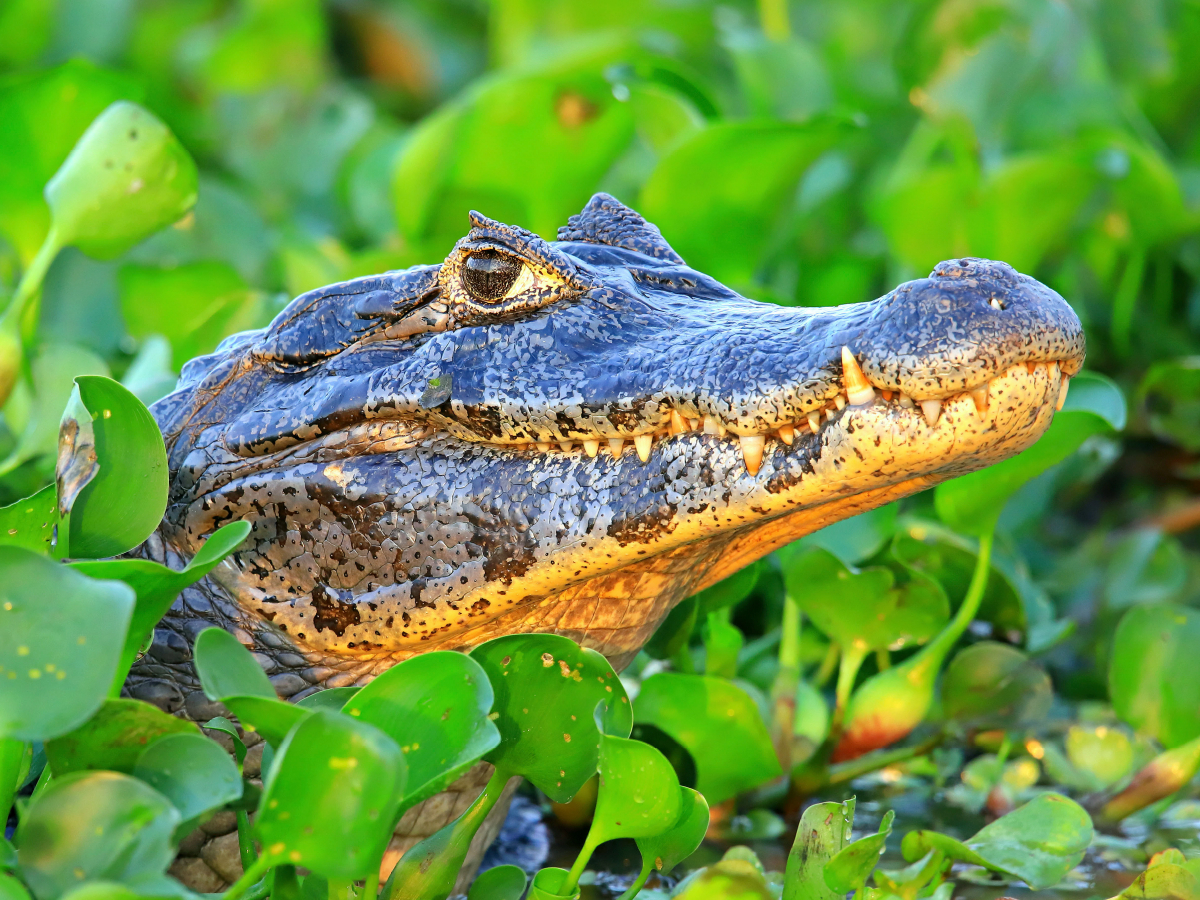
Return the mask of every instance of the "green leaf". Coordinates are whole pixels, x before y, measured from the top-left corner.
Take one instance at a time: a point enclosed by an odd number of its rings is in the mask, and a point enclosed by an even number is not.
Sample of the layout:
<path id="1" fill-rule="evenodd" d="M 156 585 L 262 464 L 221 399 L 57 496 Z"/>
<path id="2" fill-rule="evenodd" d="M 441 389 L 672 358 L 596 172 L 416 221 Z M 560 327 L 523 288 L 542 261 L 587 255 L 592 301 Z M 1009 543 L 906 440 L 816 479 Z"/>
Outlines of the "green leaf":
<path id="1" fill-rule="evenodd" d="M 853 823 L 855 802 L 852 798 L 844 803 L 826 802 L 813 804 L 803 812 L 787 862 L 782 900 L 842 900 L 845 892 L 832 890 L 826 883 L 824 875 L 826 865 L 849 843 Z"/>
<path id="2" fill-rule="evenodd" d="M 585 846 L 592 846 L 621 837 L 642 838 L 662 835 L 676 824 L 683 809 L 680 788 L 676 774 L 667 759 L 655 748 L 639 741 L 610 735 L 602 735 L 599 759 L 600 779 L 596 806 Z"/>
<path id="3" fill-rule="evenodd" d="M 793 556 L 811 547 L 821 547 L 832 553 L 848 566 L 856 565 L 874 556 L 892 537 L 896 530 L 898 506 L 895 502 L 834 523 L 783 548 L 778 552 L 786 567 Z"/>
<path id="4" fill-rule="evenodd" d="M 712 805 L 779 776 L 781 770 L 768 733 L 753 699 L 739 687 L 725 679 L 665 672 L 653 675 L 643 682 L 634 710 L 637 722 L 657 726 L 689 751 L 697 766 L 697 788 Z"/>
<path id="5" fill-rule="evenodd" d="M 1138 390 L 1138 403 L 1145 408 L 1150 429 L 1159 438 L 1193 452 L 1200 451 L 1200 355 L 1154 363 L 1143 378 Z"/>
<path id="6" fill-rule="evenodd" d="M 31 896 L 28 891 L 24 886 L 15 876 L 0 872 L 0 900 L 31 900 Z"/>
<path id="7" fill-rule="evenodd" d="M 339 713 L 362 688 L 355 686 L 338 688 L 327 688 L 311 694 L 295 702 L 296 706 L 310 710 L 325 709 Z"/>
<path id="8" fill-rule="evenodd" d="M 5 139 L 0 150 L 0 228 L 26 261 L 31 259 L 42 243 L 51 220 L 43 198 L 43 189 L 90 123 L 112 103 L 121 98 L 140 100 L 143 93 L 135 77 L 101 69 L 82 59 L 74 59 L 53 68 L 23 73 L 7 80 L 0 90 L 0 120 L 6 123 Z"/>
<path id="9" fill-rule="evenodd" d="M 1015 456 L 989 467 L 941 484 L 935 490 L 935 504 L 939 515 L 948 526 L 961 533 L 977 536 L 990 532 L 1009 498 L 1024 484 L 1069 456 L 1090 436 L 1119 430 L 1124 424 L 1124 403 L 1119 390 L 1112 382 L 1094 373 L 1082 373 L 1073 379 L 1067 405 L 1055 418 L 1047 432 L 1032 446 Z"/>
<path id="10" fill-rule="evenodd" d="M 895 575 L 889 568 L 873 567 L 852 573 L 836 556 L 824 549 L 815 547 L 789 561 L 785 574 L 787 590 L 817 627 L 831 639 L 845 646 L 856 646 L 861 650 L 897 649 L 925 643 L 942 629 L 949 619 L 949 601 L 939 583 L 915 571 L 903 585 L 897 586 Z"/>
<path id="11" fill-rule="evenodd" d="M 87 879 L 127 882 L 142 876 L 162 875 L 175 856 L 171 838 L 180 821 L 179 813 L 164 796 L 136 778 L 113 772 L 78 772 L 56 779 L 32 802 L 18 825 L 17 839 L 20 870 L 38 900 L 55 900 Z"/>
<path id="12" fill-rule="evenodd" d="M 45 198 L 51 209 L 52 225 L 60 246 L 73 245 L 96 259 L 114 259 L 154 232 L 182 218 L 196 202 L 198 177 L 194 161 L 168 128 L 149 111 L 129 101 L 118 101 L 107 108 L 88 128 L 45 188 Z"/>
<path id="13" fill-rule="evenodd" d="M 525 890 L 528 879 L 523 869 L 515 865 L 499 865 L 487 870 L 476 877 L 467 894 L 467 900 L 520 900 Z"/>
<path id="14" fill-rule="evenodd" d="M 58 475 L 60 479 L 59 506 L 70 511 L 70 553 L 77 558 L 99 558 L 119 555 L 137 546 L 157 527 L 166 508 L 168 471 L 164 441 L 155 420 L 139 399 L 116 381 L 103 376 L 82 376 L 76 379 L 76 394 L 62 423 L 65 430 L 73 423 L 83 430 L 82 416 L 91 415 L 97 471 L 71 498 L 65 497 L 62 485 L 64 465 L 72 461 L 60 451 Z"/>
<path id="15" fill-rule="evenodd" d="M 844 846 L 824 867 L 824 878 L 827 887 L 840 894 L 861 891 L 884 850 L 887 837 L 891 834 L 894 811 L 889 810 L 883 817 L 877 834 L 867 836 Z"/>
<path id="16" fill-rule="evenodd" d="M 224 525 L 210 536 L 183 570 L 173 570 L 152 561 L 141 559 L 97 560 L 72 563 L 71 567 L 90 577 L 123 581 L 135 590 L 136 603 L 127 634 L 121 660 L 114 683 L 119 689 L 137 656 L 151 640 L 154 628 L 182 590 L 205 576 L 244 541 L 251 529 L 250 523 L 242 521 Z"/>
<path id="17" fill-rule="evenodd" d="M 642 649 L 654 659 L 669 659 L 686 647 L 695 626 L 699 610 L 698 595 L 694 595 L 678 603 L 668 614 Z"/>
<path id="18" fill-rule="evenodd" d="M 452 651 L 434 651 L 405 659 L 371 681 L 346 702 L 342 712 L 378 728 L 402 746 L 407 766 L 407 789 L 403 804 L 407 808 L 439 792 L 500 742 L 500 733 L 488 717 L 493 703 L 493 690 L 484 671 L 472 657 Z"/>
<path id="19" fill-rule="evenodd" d="M 1200 735 L 1200 668 L 1195 663 L 1196 648 L 1200 646 L 1200 610 L 1174 604 L 1134 606 L 1123 615 L 1114 634 L 1108 674 L 1109 690 L 1114 709 L 1121 718 L 1140 731 L 1155 737 L 1167 748 L 1177 747 Z"/>
<path id="20" fill-rule="evenodd" d="M 243 766 L 247 750 L 236 725 L 224 716 L 217 716 L 202 725 L 205 729 L 217 731 L 229 736 L 233 745 L 236 762 L 239 767 Z"/>
<path id="21" fill-rule="evenodd" d="M 394 815 L 404 790 L 406 770 L 403 751 L 391 738 L 372 726 L 330 711 L 319 710 L 309 713 L 288 733 L 266 777 L 255 828 L 266 856 L 277 864 L 287 863 L 305 867 L 331 879 L 362 879 L 378 866 L 391 835 Z M 338 827 L 313 829 L 313 823 L 338 823 Z"/>
<path id="22" fill-rule="evenodd" d="M 708 803 L 701 793 L 686 787 L 680 787 L 680 813 L 675 823 L 669 829 L 658 834 L 636 838 L 636 842 L 643 859 L 644 868 L 647 864 L 659 873 L 668 874 L 698 849 L 708 829 L 710 820 Z"/>
<path id="23" fill-rule="evenodd" d="M 1015 728 L 1044 718 L 1053 700 L 1053 692 L 1049 677 L 1041 666 L 1031 660 L 1019 650 L 1008 645 L 990 641 L 981 641 L 962 650 L 950 661 L 942 680 L 942 708 L 945 716 L 976 728 Z"/>
<path id="24" fill-rule="evenodd" d="M 0 592 L 0 685 L 0 736 L 14 737 L 24 741 L 47 740 L 72 730 L 90 717 L 104 701 L 116 667 L 134 603 L 133 591 L 121 583 L 91 580 L 38 554 L 16 548 L 0 546 L 0 572 L 4 576 Z"/>
<path id="25" fill-rule="evenodd" d="M 567 870 L 556 867 L 548 867 L 540 870 L 535 874 L 531 882 L 527 900 L 560 900 L 560 898 L 573 898 L 577 900 L 580 896 L 581 892 L 577 887 L 569 893 L 562 893 L 569 874 Z"/>
<path id="26" fill-rule="evenodd" d="M 600 728 L 592 714 L 602 707 L 597 716 L 604 733 L 624 737 L 631 732 L 633 717 L 624 687 L 605 657 L 564 637 L 548 634 L 503 636 L 478 646 L 469 654 L 485 671 L 495 694 L 493 712 L 501 743 L 484 758 L 508 774 L 523 775 L 556 802 L 567 802 L 597 770 Z"/>
<path id="27" fill-rule="evenodd" d="M 145 702 L 124 698 L 107 700 L 86 723 L 66 734 L 46 742 L 45 749 L 48 762 L 55 777 L 74 771 L 106 769 L 126 773 L 132 772 L 140 756 L 149 745 L 167 735 L 198 734 L 196 726 L 187 720 L 172 716 Z"/>
<path id="28" fill-rule="evenodd" d="M 807 167 L 833 144 L 844 129 L 841 124 L 826 120 L 804 123 L 728 121 L 710 124 L 682 141 L 662 158 L 642 189 L 638 211 L 661 228 L 663 235 L 691 266 L 734 286 L 751 282 L 783 205 L 791 200 L 796 185 Z"/>
<path id="29" fill-rule="evenodd" d="M 1130 773 L 1135 761 L 1135 748 L 1128 735 L 1122 729 L 1106 726 L 1087 726 L 1076 724 L 1069 728 L 1064 744 L 1068 760 L 1075 770 L 1088 776 L 1090 790 L 1099 790 L 1112 786 Z"/>
<path id="30" fill-rule="evenodd" d="M 1183 865 L 1166 863 L 1152 866 L 1138 876 L 1131 885 L 1118 895 L 1119 900 L 1200 900 L 1200 879 Z"/>
<path id="31" fill-rule="evenodd" d="M 905 860 L 915 861 L 932 849 L 940 850 L 951 858 L 982 866 L 1024 881 L 1035 890 L 1044 890 L 1056 884 L 1079 863 L 1093 836 L 1092 822 L 1087 812 L 1072 800 L 1056 793 L 1045 793 L 981 829 L 975 836 L 964 842 L 936 832 L 921 830 L 908 833 L 901 844 Z"/>
<path id="32" fill-rule="evenodd" d="M 750 595 L 758 581 L 764 564 L 760 562 L 754 562 L 722 580 L 697 593 L 694 597 L 698 604 L 699 616 L 706 616 L 710 613 L 738 604 Z"/>
<path id="33" fill-rule="evenodd" d="M 64 524 L 58 515 L 56 487 L 49 485 L 33 495 L 22 499 L 0 509 L 0 545 L 11 546 L 51 556 L 58 556 L 61 529 L 63 539 L 67 537 Z"/>
<path id="34" fill-rule="evenodd" d="M 243 792 L 243 783 L 238 768 L 219 744 L 204 736 L 192 733 L 180 733 L 159 738 L 148 745 L 138 758 L 131 774 L 154 788 L 170 800 L 178 811 L 183 822 L 177 831 L 177 837 L 182 838 L 198 824 L 202 816 L 240 798 Z"/>

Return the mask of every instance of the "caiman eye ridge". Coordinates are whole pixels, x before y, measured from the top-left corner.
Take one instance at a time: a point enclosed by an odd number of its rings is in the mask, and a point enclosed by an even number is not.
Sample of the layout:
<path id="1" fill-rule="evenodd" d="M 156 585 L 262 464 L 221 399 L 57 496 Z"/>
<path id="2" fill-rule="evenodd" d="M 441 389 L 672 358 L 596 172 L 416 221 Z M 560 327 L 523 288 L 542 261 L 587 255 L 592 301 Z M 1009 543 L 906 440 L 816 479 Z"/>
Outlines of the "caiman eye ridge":
<path id="1" fill-rule="evenodd" d="M 484 301 L 493 301 L 503 299 L 514 286 L 525 264 L 518 258 L 490 248 L 473 252 L 465 259 L 462 270 L 462 276 L 465 287 L 473 298 Z"/>
<path id="2" fill-rule="evenodd" d="M 900 392 L 871 385 L 849 348 L 842 348 L 843 378 L 840 392 L 822 408 L 811 412 L 797 421 L 780 425 L 768 432 L 756 434 L 735 434 L 746 469 L 750 475 L 756 475 L 760 469 L 768 439 L 775 438 L 790 446 L 798 435 L 816 434 L 845 408 L 883 405 L 919 413 L 929 428 L 937 427 L 944 405 L 963 397 L 970 396 L 978 419 L 984 419 L 988 411 L 991 382 L 1023 369 L 1031 377 L 1044 367 L 1048 381 L 1059 384 L 1055 399 L 1056 410 L 1061 410 L 1066 400 L 1070 378 L 1060 361 L 1017 363 L 984 384 L 943 397 L 918 401 Z M 642 464 L 649 461 L 655 441 L 693 432 L 726 438 L 732 431 L 716 416 L 691 417 L 673 407 L 669 413 L 669 421 L 654 430 L 625 437 L 605 437 L 502 442 L 487 441 L 489 445 L 501 450 L 552 452 L 555 447 L 564 453 L 574 452 L 576 439 L 588 457 L 595 458 L 603 446 L 616 461 L 622 458 L 627 442 L 631 441 Z"/>

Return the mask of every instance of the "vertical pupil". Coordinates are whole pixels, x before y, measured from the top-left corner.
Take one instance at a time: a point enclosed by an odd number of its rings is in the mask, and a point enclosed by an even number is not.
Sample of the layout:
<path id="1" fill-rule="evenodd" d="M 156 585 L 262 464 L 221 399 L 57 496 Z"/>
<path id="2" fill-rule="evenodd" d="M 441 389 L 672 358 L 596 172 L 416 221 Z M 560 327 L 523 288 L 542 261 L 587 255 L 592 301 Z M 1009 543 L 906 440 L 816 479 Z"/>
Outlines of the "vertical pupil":
<path id="1" fill-rule="evenodd" d="M 466 259 L 463 271 L 464 282 L 469 292 L 478 299 L 495 300 L 504 297 L 514 284 L 522 269 L 522 262 L 512 256 L 493 250 L 482 250 L 471 254 Z"/>

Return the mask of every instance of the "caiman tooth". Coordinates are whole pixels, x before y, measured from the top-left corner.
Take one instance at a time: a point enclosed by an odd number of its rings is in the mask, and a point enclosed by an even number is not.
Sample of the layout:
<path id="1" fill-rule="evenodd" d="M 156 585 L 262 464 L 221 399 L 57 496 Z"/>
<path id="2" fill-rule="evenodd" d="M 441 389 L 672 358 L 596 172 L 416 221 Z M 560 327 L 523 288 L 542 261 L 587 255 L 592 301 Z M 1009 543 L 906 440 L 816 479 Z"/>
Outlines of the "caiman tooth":
<path id="1" fill-rule="evenodd" d="M 548 453 L 551 449 L 552 445 L 550 441 L 540 441 L 536 442 L 536 446 L 539 451 L 544 453 Z"/>
<path id="2" fill-rule="evenodd" d="M 738 438 L 745 466 L 750 475 L 756 475 L 761 466 L 765 443 L 765 435 L 745 435 Z"/>
<path id="3" fill-rule="evenodd" d="M 1061 411 L 1064 407 L 1068 394 L 1070 377 L 1064 374 L 1061 378 L 1060 387 L 1056 404 L 1056 411 Z"/>
<path id="4" fill-rule="evenodd" d="M 856 406 L 865 405 L 874 401 L 875 397 L 874 389 L 865 376 L 854 355 L 847 346 L 842 346 L 843 380 L 849 404 Z"/>
<path id="5" fill-rule="evenodd" d="M 909 396 L 901 393 L 898 402 L 902 408 L 911 409 L 915 407 L 913 399 Z"/>
<path id="6" fill-rule="evenodd" d="M 687 421 L 692 431 L 696 431 L 700 430 L 701 424 L 701 420 L 698 418 L 692 418 L 688 417 Z"/>
<path id="7" fill-rule="evenodd" d="M 1037 369 L 1039 364 L 1036 362 L 1026 362 L 1026 367 L 1029 374 L 1031 375 L 1035 373 Z"/>
<path id="8" fill-rule="evenodd" d="M 670 430 L 672 435 L 675 435 L 688 432 L 691 430 L 687 420 L 676 410 L 672 409 L 671 414 Z"/>
<path id="9" fill-rule="evenodd" d="M 982 418 L 988 409 L 989 399 L 989 392 L 990 382 L 969 391 L 974 404 L 976 411 L 978 417 Z"/>
<path id="10" fill-rule="evenodd" d="M 704 433 L 724 437 L 726 433 L 726 428 L 721 424 L 719 420 L 709 415 L 704 417 L 703 428 Z"/>
<path id="11" fill-rule="evenodd" d="M 614 459 L 620 459 L 623 451 L 624 439 L 620 438 L 610 438 L 606 440 L 610 452 Z"/>
<path id="12" fill-rule="evenodd" d="M 834 403 L 837 409 L 840 410 L 845 408 L 847 401 L 841 394 L 837 394 L 834 399 Z"/>
<path id="13" fill-rule="evenodd" d="M 938 399 L 928 399 L 920 402 L 923 414 L 927 424 L 931 427 L 936 426 L 940 417 L 942 409 L 942 400 Z"/>
<path id="14" fill-rule="evenodd" d="M 777 428 L 777 434 L 782 441 L 789 446 L 793 444 L 795 435 L 795 428 L 791 425 L 785 425 Z"/>
<path id="15" fill-rule="evenodd" d="M 596 439 L 589 439 L 581 442 L 586 454 L 591 458 L 595 458 L 600 448 L 600 440 Z"/>
<path id="16" fill-rule="evenodd" d="M 571 453 L 574 447 L 574 442 L 571 440 L 561 440 L 557 442 L 563 453 Z"/>
<path id="17" fill-rule="evenodd" d="M 644 463 L 648 462 L 650 455 L 653 442 L 653 438 L 651 434 L 640 434 L 633 437 L 633 441 L 639 459 Z"/>
<path id="18" fill-rule="evenodd" d="M 810 429 L 815 433 L 820 429 L 820 416 L 819 412 L 809 412 L 806 417 Z"/>
<path id="19" fill-rule="evenodd" d="M 879 392 L 881 397 L 886 401 L 889 402 L 893 399 L 894 392 L 890 390 L 885 389 L 881 389 Z"/>

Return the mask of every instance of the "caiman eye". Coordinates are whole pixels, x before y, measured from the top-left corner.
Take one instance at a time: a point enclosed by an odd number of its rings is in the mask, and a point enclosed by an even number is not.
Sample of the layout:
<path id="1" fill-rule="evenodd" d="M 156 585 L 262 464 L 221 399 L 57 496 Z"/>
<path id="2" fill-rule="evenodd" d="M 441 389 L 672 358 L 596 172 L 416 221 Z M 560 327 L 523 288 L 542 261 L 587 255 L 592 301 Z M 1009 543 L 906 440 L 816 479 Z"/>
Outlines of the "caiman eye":
<path id="1" fill-rule="evenodd" d="M 516 282 L 522 271 L 524 264 L 519 258 L 490 249 L 476 251 L 467 256 L 462 271 L 463 280 L 469 293 L 478 300 L 495 301 L 505 297 Z"/>

